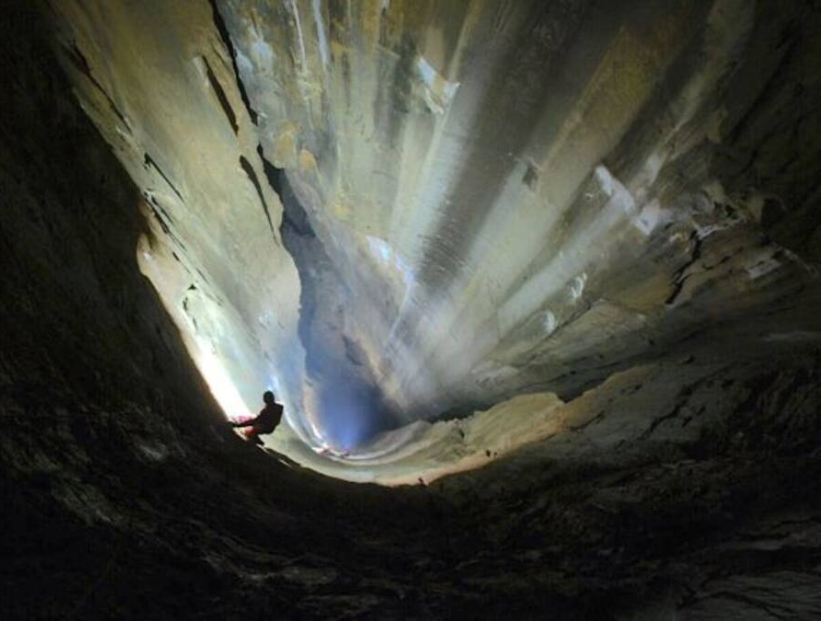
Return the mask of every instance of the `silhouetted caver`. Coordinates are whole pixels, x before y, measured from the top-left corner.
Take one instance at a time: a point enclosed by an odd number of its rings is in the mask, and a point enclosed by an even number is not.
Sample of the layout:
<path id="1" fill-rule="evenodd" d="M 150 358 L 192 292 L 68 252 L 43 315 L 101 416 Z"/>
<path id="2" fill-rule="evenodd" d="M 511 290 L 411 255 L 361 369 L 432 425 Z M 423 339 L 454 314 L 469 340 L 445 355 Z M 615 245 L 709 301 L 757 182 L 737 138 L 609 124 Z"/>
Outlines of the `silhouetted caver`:
<path id="1" fill-rule="evenodd" d="M 276 403 L 273 391 L 266 391 L 263 396 L 265 406 L 260 412 L 258 416 L 243 422 L 232 423 L 233 427 L 238 428 L 248 428 L 244 433 L 247 440 L 255 444 L 262 445 L 262 440 L 258 437 L 263 434 L 269 434 L 273 432 L 281 421 L 284 409 L 281 404 Z"/>

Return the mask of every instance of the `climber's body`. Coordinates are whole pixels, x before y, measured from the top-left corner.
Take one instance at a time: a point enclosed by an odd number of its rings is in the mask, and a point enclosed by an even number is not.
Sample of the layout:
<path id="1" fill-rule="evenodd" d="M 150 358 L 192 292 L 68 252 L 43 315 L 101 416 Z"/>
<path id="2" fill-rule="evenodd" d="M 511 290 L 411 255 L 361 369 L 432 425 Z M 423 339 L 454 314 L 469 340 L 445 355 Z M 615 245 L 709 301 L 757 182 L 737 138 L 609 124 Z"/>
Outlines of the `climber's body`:
<path id="1" fill-rule="evenodd" d="M 262 445 L 262 440 L 258 437 L 263 434 L 269 434 L 273 432 L 281 421 L 284 409 L 281 404 L 276 403 L 274 394 L 270 391 L 266 391 L 263 396 L 265 406 L 260 412 L 258 416 L 243 422 L 238 422 L 232 423 L 234 428 L 247 428 L 244 434 L 247 440 L 252 443 Z"/>

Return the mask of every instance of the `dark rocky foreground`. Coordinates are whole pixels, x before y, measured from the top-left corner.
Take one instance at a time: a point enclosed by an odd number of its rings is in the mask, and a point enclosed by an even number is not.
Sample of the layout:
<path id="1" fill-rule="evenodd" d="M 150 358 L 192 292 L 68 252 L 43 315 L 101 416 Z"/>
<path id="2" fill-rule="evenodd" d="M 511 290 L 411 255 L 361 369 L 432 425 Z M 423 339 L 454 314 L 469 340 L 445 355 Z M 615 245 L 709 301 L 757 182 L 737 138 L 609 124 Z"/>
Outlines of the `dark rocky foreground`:
<path id="1" fill-rule="evenodd" d="M 738 335 L 766 335 L 760 320 L 691 339 L 614 377 L 579 398 L 590 420 L 481 469 L 423 486 L 387 488 L 326 479 L 241 442 L 230 432 L 152 286 L 136 269 L 137 237 L 149 232 L 140 210 L 140 193 L 76 103 L 50 52 L 48 32 L 31 8 L 17 5 L 4 11 L 0 40 L 3 74 L 0 155 L 0 269 L 0 502 L 0 616 L 5 619 L 463 619 L 811 620 L 821 618 L 821 429 L 817 333 L 787 329 L 791 312 L 803 318 L 818 308 L 815 289 L 791 290 L 776 309 L 781 327 L 775 335 L 751 341 Z"/>

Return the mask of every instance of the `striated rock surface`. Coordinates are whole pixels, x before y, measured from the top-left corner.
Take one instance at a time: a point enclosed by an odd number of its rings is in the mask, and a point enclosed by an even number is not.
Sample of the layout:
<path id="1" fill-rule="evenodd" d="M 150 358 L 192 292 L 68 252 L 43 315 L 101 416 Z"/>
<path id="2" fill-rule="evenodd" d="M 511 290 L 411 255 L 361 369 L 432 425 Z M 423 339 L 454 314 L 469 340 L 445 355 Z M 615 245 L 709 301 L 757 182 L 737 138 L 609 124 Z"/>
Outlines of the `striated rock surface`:
<path id="1" fill-rule="evenodd" d="M 820 153 L 811 138 L 816 117 L 808 105 L 817 88 L 811 9 L 782 12 L 775 3 L 715 2 L 630 3 L 560 2 L 356 2 L 199 0 L 185 3 L 61 2 L 55 9 L 64 61 L 82 102 L 142 191 L 154 219 L 156 243 L 140 248 L 141 263 L 188 339 L 191 350 L 230 415 L 256 405 L 260 385 L 270 385 L 283 395 L 296 431 L 313 444 L 353 448 L 387 427 L 490 405 L 521 391 L 554 390 L 565 398 L 689 335 L 767 313 L 797 291 L 817 290 L 816 272 L 803 261 L 817 256 L 814 170 Z M 803 330 L 817 330 L 816 317 L 807 315 Z"/>
<path id="2" fill-rule="evenodd" d="M 10 2 L 0 23 L 0 55 L 4 59 L 0 133 L 0 613 L 3 619 L 487 619 L 636 620 L 817 619 L 821 586 L 821 442 L 818 291 L 818 12 L 810 3 L 352 2 L 62 2 Z M 265 452 L 239 441 L 223 418 L 251 408 L 266 383 L 284 396 L 293 429 L 278 429 Z M 464 415 L 478 407 L 478 415 L 430 422 L 442 410 Z"/>

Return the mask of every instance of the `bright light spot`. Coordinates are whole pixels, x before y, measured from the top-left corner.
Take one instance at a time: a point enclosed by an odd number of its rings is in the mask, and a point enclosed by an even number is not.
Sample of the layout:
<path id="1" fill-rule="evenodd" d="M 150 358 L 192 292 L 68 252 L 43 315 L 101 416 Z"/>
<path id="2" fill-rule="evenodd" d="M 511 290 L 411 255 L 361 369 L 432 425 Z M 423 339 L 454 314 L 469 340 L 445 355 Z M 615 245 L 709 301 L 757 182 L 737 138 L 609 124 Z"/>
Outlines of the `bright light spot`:
<path id="1" fill-rule="evenodd" d="M 554 313 L 549 310 L 545 312 L 543 320 L 543 325 L 544 329 L 547 334 L 551 334 L 555 330 L 557 325 L 557 321 Z"/>
<path id="2" fill-rule="evenodd" d="M 595 175 L 599 184 L 599 185 L 608 198 L 613 196 L 615 189 L 615 181 L 608 169 L 603 166 L 597 166 L 595 170 Z"/>
<path id="3" fill-rule="evenodd" d="M 431 111 L 437 114 L 443 114 L 452 101 L 457 90 L 460 84 L 457 82 L 449 82 L 434 69 L 425 58 L 421 56 L 417 58 L 416 66 L 417 72 L 419 77 L 426 87 L 424 95 L 426 103 Z"/>
<path id="4" fill-rule="evenodd" d="M 649 235 L 657 225 L 661 217 L 661 209 L 658 201 L 654 200 L 643 208 L 638 216 L 634 221 L 634 225 L 645 235 Z"/>
<path id="5" fill-rule="evenodd" d="M 198 338 L 197 343 L 199 351 L 196 362 L 213 395 L 229 419 L 236 420 L 252 416 L 251 412 L 237 390 L 210 343 Z"/>
<path id="6" fill-rule="evenodd" d="M 372 236 L 368 236 L 367 241 L 371 252 L 382 264 L 395 270 L 401 275 L 403 281 L 407 286 L 413 279 L 413 274 L 411 270 L 402 259 L 385 240 Z"/>
<path id="7" fill-rule="evenodd" d="M 571 284 L 571 294 L 574 300 L 578 300 L 581 296 L 584 290 L 587 278 L 587 274 L 583 273 L 582 275 L 574 278 Z"/>
<path id="8" fill-rule="evenodd" d="M 321 6 L 320 5 L 320 0 L 313 0 L 312 6 L 318 35 L 318 39 L 321 59 L 323 64 L 323 68 L 327 66 L 329 62 L 329 52 Z"/>

